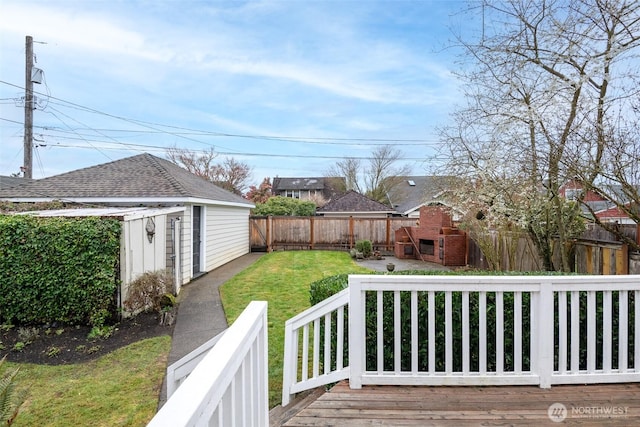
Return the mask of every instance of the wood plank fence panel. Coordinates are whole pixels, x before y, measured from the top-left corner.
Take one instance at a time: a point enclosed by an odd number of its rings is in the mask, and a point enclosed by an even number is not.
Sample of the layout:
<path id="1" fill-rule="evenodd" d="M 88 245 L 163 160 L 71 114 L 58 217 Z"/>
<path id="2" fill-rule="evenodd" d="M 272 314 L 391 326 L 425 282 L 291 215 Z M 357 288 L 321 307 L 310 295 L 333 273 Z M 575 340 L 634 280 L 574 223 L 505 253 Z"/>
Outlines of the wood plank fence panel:
<path id="1" fill-rule="evenodd" d="M 415 218 L 400 217 L 396 218 L 319 217 L 307 217 L 276 216 L 272 217 L 250 217 L 250 241 L 251 249 L 255 251 L 266 250 L 265 251 L 295 249 L 324 249 L 343 250 L 353 248 L 357 240 L 370 240 L 375 249 L 392 252 L 395 242 L 395 230 L 405 226 L 415 226 Z"/>

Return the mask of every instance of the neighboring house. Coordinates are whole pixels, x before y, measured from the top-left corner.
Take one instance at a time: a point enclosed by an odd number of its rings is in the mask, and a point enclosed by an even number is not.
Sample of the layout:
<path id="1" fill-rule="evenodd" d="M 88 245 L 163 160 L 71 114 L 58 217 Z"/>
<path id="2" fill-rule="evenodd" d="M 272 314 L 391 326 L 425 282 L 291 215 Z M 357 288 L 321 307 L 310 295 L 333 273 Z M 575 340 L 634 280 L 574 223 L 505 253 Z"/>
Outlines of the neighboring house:
<path id="1" fill-rule="evenodd" d="M 559 190 L 560 195 L 569 200 L 578 200 L 582 195 L 582 210 L 585 216 L 591 217 L 592 213 L 603 222 L 615 223 L 623 225 L 628 224 L 635 224 L 635 221 L 619 208 L 619 206 L 603 197 L 596 192 L 590 191 L 584 192 L 582 185 L 577 181 L 573 180 L 562 186 Z M 610 194 L 615 196 L 618 203 L 625 206 L 630 207 L 632 203 L 622 190 L 622 186 L 610 186 L 608 190 Z"/>
<path id="2" fill-rule="evenodd" d="M 321 208 L 316 211 L 317 215 L 328 217 L 346 217 L 350 216 L 357 217 L 385 217 L 392 216 L 396 211 L 383 204 L 358 193 L 352 190 L 341 196 L 331 201 Z"/>
<path id="3" fill-rule="evenodd" d="M 398 177 L 399 182 L 390 189 L 387 195 L 390 203 L 398 213 L 402 216 L 420 218 L 420 207 L 434 204 L 441 205 L 448 205 L 443 197 L 455 182 L 456 177 L 446 176 L 408 176 L 404 177 Z"/>
<path id="4" fill-rule="evenodd" d="M 249 252 L 249 211 L 255 206 L 246 200 L 211 183 L 164 159 L 147 153 L 38 180 L 33 180 L 11 188 L 0 188 L 0 199 L 15 202 L 40 202 L 57 200 L 94 206 L 127 207 L 179 207 L 183 208 L 167 214 L 165 228 L 178 227 L 180 237 L 176 249 L 182 261 L 180 267 L 181 284 L 187 283 L 202 273 L 209 271 Z"/>
<path id="5" fill-rule="evenodd" d="M 338 177 L 318 177 L 294 178 L 274 177 L 272 184 L 272 195 L 308 200 L 320 197 L 327 201 L 331 201 L 338 195 L 342 194 L 346 186 L 344 178 Z"/>

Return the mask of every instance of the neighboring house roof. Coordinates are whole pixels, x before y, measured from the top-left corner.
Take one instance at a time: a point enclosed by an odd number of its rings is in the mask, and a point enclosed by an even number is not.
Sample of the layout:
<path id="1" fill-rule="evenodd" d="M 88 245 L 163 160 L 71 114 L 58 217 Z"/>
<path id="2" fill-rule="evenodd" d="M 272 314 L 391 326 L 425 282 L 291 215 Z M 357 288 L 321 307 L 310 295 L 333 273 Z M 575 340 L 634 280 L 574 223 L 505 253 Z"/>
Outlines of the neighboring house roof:
<path id="1" fill-rule="evenodd" d="M 371 199 L 352 190 L 326 204 L 326 205 L 316 211 L 319 213 L 345 213 L 343 214 L 360 213 L 372 212 L 381 213 L 395 213 L 395 211 L 387 206 L 381 203 Z"/>
<path id="2" fill-rule="evenodd" d="M 30 181 L 32 181 L 28 178 L 16 177 L 4 176 L 0 176 L 0 190 L 14 187 Z"/>
<path id="3" fill-rule="evenodd" d="M 399 214 L 406 215 L 417 210 L 422 206 L 438 200 L 444 191 L 450 190 L 456 178 L 449 176 L 406 176 L 401 178 L 399 183 L 389 190 L 388 197 L 391 204 Z"/>
<path id="4" fill-rule="evenodd" d="M 29 202 L 55 200 L 78 202 L 143 204 L 148 203 L 182 203 L 189 201 L 205 200 L 219 204 L 253 207 L 250 202 L 164 159 L 145 153 L 139 155 L 38 180 L 34 180 L 16 187 L 0 190 L 0 199 L 21 202 Z"/>
<path id="5" fill-rule="evenodd" d="M 313 190 L 323 192 L 326 196 L 331 197 L 340 191 L 339 187 L 345 187 L 345 177 L 274 177 L 272 183 L 272 193 L 277 194 L 283 191 L 292 190 L 313 191 Z"/>
<path id="6" fill-rule="evenodd" d="M 595 191 L 588 190 L 582 199 L 581 210 L 586 217 L 591 217 L 591 211 L 602 220 L 631 220 L 628 214 L 622 211 L 619 205 L 632 206 L 634 202 L 624 190 L 623 186 L 618 184 L 610 184 L 600 187 L 603 192 L 613 200 L 608 200 L 600 194 Z M 560 188 L 560 194 L 567 199 L 574 200 L 578 198 L 578 193 L 582 191 L 582 186 L 580 182 L 575 180 L 571 180 Z M 635 188 L 636 193 L 640 193 L 640 188 Z"/>

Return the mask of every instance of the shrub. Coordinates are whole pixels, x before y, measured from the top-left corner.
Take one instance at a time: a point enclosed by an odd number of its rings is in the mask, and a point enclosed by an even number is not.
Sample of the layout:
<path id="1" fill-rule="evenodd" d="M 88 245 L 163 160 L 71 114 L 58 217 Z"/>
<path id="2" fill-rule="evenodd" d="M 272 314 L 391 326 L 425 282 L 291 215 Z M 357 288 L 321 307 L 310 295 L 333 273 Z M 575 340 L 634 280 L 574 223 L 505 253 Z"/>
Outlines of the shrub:
<path id="1" fill-rule="evenodd" d="M 265 203 L 258 203 L 252 211 L 252 215 L 265 216 L 311 216 L 315 215 L 316 205 L 313 201 L 305 201 L 288 197 L 278 196 L 269 198 Z"/>
<path id="2" fill-rule="evenodd" d="M 94 318 L 104 320 L 104 313 L 114 315 L 117 284 L 117 266 L 119 261 L 120 239 L 120 222 L 115 219 L 87 218 L 40 218 L 27 215 L 0 216 L 0 269 L 3 273 L 3 278 L 0 282 L 0 323 L 41 324 L 58 322 L 74 324 L 87 324 Z"/>
<path id="3" fill-rule="evenodd" d="M 310 286 L 310 304 L 312 306 L 324 300 L 346 288 L 348 284 L 348 274 L 341 274 L 339 275 L 329 276 L 314 282 Z"/>
<path id="4" fill-rule="evenodd" d="M 370 257 L 372 254 L 372 244 L 370 240 L 360 240 L 356 241 L 355 246 L 357 252 L 361 252 L 365 258 Z"/>
<path id="5" fill-rule="evenodd" d="M 160 270 L 153 272 L 146 272 L 130 283 L 127 298 L 123 303 L 125 309 L 135 314 L 136 313 L 150 309 L 158 312 L 162 311 L 163 307 L 174 305 L 175 301 L 172 294 L 174 285 L 173 281 L 173 277 L 168 270 Z"/>

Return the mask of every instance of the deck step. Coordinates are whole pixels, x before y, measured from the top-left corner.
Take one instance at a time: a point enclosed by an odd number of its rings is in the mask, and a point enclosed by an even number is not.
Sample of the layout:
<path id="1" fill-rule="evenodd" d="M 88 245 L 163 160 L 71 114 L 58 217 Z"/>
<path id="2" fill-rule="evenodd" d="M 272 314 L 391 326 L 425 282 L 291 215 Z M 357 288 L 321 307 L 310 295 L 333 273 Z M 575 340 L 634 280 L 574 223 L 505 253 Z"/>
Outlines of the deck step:
<path id="1" fill-rule="evenodd" d="M 269 415 L 270 427 L 279 427 L 281 426 L 308 406 L 315 401 L 327 391 L 324 386 L 300 393 L 285 407 L 279 405 L 271 409 Z"/>

